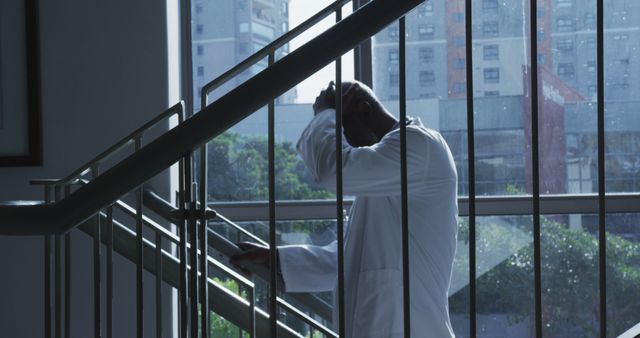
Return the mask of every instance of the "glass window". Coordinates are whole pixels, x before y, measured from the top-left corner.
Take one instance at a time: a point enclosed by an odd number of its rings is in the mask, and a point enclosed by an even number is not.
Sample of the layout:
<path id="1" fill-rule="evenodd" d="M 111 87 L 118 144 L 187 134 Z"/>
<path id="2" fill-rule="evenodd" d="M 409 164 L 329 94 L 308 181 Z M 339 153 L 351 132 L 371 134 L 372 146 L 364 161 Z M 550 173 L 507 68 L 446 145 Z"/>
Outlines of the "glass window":
<path id="1" fill-rule="evenodd" d="M 573 4 L 574 0 L 557 0 L 557 7 L 569 7 L 573 6 Z"/>
<path id="2" fill-rule="evenodd" d="M 455 58 L 454 61 L 454 69 L 459 69 L 457 70 L 464 69 L 465 69 L 465 59 L 463 58 Z"/>
<path id="3" fill-rule="evenodd" d="M 456 48 L 460 48 L 465 47 L 465 37 L 463 36 L 454 36 L 453 39 L 453 46 Z"/>
<path id="4" fill-rule="evenodd" d="M 596 23 L 596 18 L 594 13 L 590 12 L 589 12 L 585 14 L 584 19 L 584 27 L 587 29 L 595 29 Z"/>
<path id="5" fill-rule="evenodd" d="M 430 70 L 425 70 L 427 71 L 420 71 L 419 76 L 419 80 L 420 86 L 433 86 L 435 83 L 435 75 L 434 71 Z"/>
<path id="6" fill-rule="evenodd" d="M 559 51 L 564 52 L 572 52 L 574 48 L 574 40 L 570 38 L 566 38 L 564 39 L 560 39 L 556 42 L 556 46 Z"/>
<path id="7" fill-rule="evenodd" d="M 487 45 L 483 46 L 483 59 L 488 61 L 489 60 L 499 60 L 499 46 L 497 45 Z"/>
<path id="8" fill-rule="evenodd" d="M 392 86 L 399 86 L 399 74 L 397 73 L 390 73 L 389 76 L 389 84 Z"/>
<path id="9" fill-rule="evenodd" d="M 200 56 L 204 54 L 204 47 L 201 45 L 199 45 L 195 48 L 197 48 L 197 55 L 199 55 Z"/>
<path id="10" fill-rule="evenodd" d="M 453 13 L 452 18 L 454 23 L 460 23 L 464 22 L 464 13 L 460 12 L 455 12 L 457 13 Z"/>
<path id="11" fill-rule="evenodd" d="M 557 29 L 559 32 L 563 32 L 574 31 L 575 29 L 575 22 L 573 18 L 567 17 L 561 17 L 556 19 L 556 25 Z"/>
<path id="12" fill-rule="evenodd" d="M 483 0 L 482 5 L 483 10 L 492 12 L 497 11 L 498 7 L 499 7 L 498 2 L 498 0 Z"/>
<path id="13" fill-rule="evenodd" d="M 585 65 L 587 69 L 588 72 L 595 72 L 596 70 L 596 61 L 587 61 L 587 63 Z"/>
<path id="14" fill-rule="evenodd" d="M 198 66 L 197 69 L 197 75 L 201 77 L 204 76 L 204 66 Z"/>
<path id="15" fill-rule="evenodd" d="M 434 49 L 431 47 L 421 47 L 418 52 L 419 52 L 419 61 L 423 63 L 428 63 L 433 62 L 434 58 Z"/>
<path id="16" fill-rule="evenodd" d="M 465 93 L 466 91 L 466 82 L 456 82 L 455 84 L 454 82 L 453 89 L 454 93 Z"/>
<path id="17" fill-rule="evenodd" d="M 500 96 L 500 92 L 498 91 L 485 91 L 484 94 L 485 97 L 498 97 Z"/>
<path id="18" fill-rule="evenodd" d="M 428 0 L 426 1 L 418 7 L 418 11 L 420 16 L 425 16 L 432 15 L 433 11 L 433 4 L 431 0 Z"/>
<path id="19" fill-rule="evenodd" d="M 390 50 L 389 51 L 389 63 L 393 64 L 397 64 L 399 60 L 399 54 L 398 50 L 392 49 Z"/>
<path id="20" fill-rule="evenodd" d="M 564 78 L 569 79 L 573 78 L 575 73 L 574 64 L 572 63 L 559 63 L 557 69 L 557 73 L 560 77 Z"/>
<path id="21" fill-rule="evenodd" d="M 432 24 L 423 24 L 418 26 L 418 32 L 420 39 L 428 39 L 433 38 L 435 31 L 435 26 Z"/>
<path id="22" fill-rule="evenodd" d="M 491 84 L 499 83 L 500 81 L 500 75 L 499 68 L 491 67 L 493 68 L 485 68 L 484 71 L 484 83 Z"/>
<path id="23" fill-rule="evenodd" d="M 388 34 L 389 38 L 393 40 L 397 40 L 399 37 L 399 27 L 397 26 L 390 26 L 388 29 Z"/>
<path id="24" fill-rule="evenodd" d="M 483 24 L 483 35 L 486 37 L 497 37 L 499 34 L 499 25 L 497 21 L 485 21 Z"/>

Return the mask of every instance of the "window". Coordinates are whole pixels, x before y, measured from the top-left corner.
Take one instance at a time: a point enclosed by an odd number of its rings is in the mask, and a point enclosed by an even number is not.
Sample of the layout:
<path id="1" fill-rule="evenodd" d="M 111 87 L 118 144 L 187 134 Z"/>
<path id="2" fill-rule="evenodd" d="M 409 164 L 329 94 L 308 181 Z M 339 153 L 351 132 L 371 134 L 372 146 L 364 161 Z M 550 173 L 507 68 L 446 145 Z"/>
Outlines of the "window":
<path id="1" fill-rule="evenodd" d="M 196 34 L 202 34 L 203 32 L 203 28 L 204 30 L 203 24 L 197 24 L 196 27 Z"/>
<path id="2" fill-rule="evenodd" d="M 428 16 L 433 14 L 433 3 L 429 0 L 427 1 L 426 1 L 418 7 L 419 15 L 422 16 Z"/>
<path id="3" fill-rule="evenodd" d="M 399 74 L 397 73 L 390 73 L 389 76 L 389 82 L 390 86 L 398 86 L 399 84 Z"/>
<path id="4" fill-rule="evenodd" d="M 428 63 L 433 62 L 434 58 L 434 49 L 431 47 L 421 47 L 418 52 L 419 52 L 419 61 L 422 63 Z"/>
<path id="5" fill-rule="evenodd" d="M 453 92 L 457 94 L 464 93 L 466 90 L 466 83 L 464 82 L 457 82 L 453 84 Z"/>
<path id="6" fill-rule="evenodd" d="M 288 30 L 288 23 L 284 21 L 281 24 L 281 29 L 282 33 L 286 33 Z"/>
<path id="7" fill-rule="evenodd" d="M 584 19 L 584 27 L 587 29 L 595 29 L 596 23 L 596 19 L 594 14 L 590 12 L 589 12 L 585 14 Z"/>
<path id="8" fill-rule="evenodd" d="M 485 97 L 496 97 L 500 96 L 500 92 L 498 91 L 485 91 L 484 94 Z"/>
<path id="9" fill-rule="evenodd" d="M 198 45 L 197 48 L 197 55 L 201 56 L 202 55 L 204 54 L 204 47 L 202 45 Z"/>
<path id="10" fill-rule="evenodd" d="M 392 64 L 397 64 L 399 60 L 399 54 L 398 50 L 392 49 L 393 50 L 389 50 L 389 63 Z"/>
<path id="11" fill-rule="evenodd" d="M 288 2 L 283 1 L 281 4 L 281 12 L 283 15 L 287 15 L 288 13 Z"/>
<path id="12" fill-rule="evenodd" d="M 459 69 L 457 70 L 464 69 L 465 69 L 465 59 L 461 58 L 455 58 L 454 61 L 454 69 Z"/>
<path id="13" fill-rule="evenodd" d="M 557 72 L 558 76 L 559 76 L 566 79 L 570 79 L 574 77 L 575 72 L 573 63 L 559 63 L 557 68 Z"/>
<path id="14" fill-rule="evenodd" d="M 460 12 L 456 12 L 452 14 L 452 19 L 454 23 L 460 23 L 464 22 L 464 13 Z"/>
<path id="15" fill-rule="evenodd" d="M 420 86 L 433 86 L 435 83 L 435 76 L 434 71 L 430 70 L 425 70 L 427 71 L 420 71 L 419 76 L 419 80 Z"/>
<path id="16" fill-rule="evenodd" d="M 399 27 L 397 26 L 390 26 L 388 30 L 388 34 L 389 38 L 393 40 L 397 40 L 399 37 Z"/>
<path id="17" fill-rule="evenodd" d="M 499 6 L 498 4 L 498 0 L 483 0 L 482 7 L 484 12 L 495 12 L 497 11 Z"/>
<path id="18" fill-rule="evenodd" d="M 488 84 L 492 84 L 499 83 L 500 79 L 500 77 L 499 68 L 491 67 L 493 68 L 485 68 L 484 71 L 484 83 Z"/>
<path id="19" fill-rule="evenodd" d="M 421 39 L 428 39 L 433 38 L 435 29 L 435 26 L 432 24 L 423 24 L 418 26 L 418 34 Z"/>
<path id="20" fill-rule="evenodd" d="M 574 43 L 573 39 L 561 39 L 556 42 L 556 46 L 559 51 L 564 52 L 572 52 L 574 48 Z"/>
<path id="21" fill-rule="evenodd" d="M 556 23 L 557 31 L 559 32 L 563 32 L 574 31 L 575 27 L 573 18 L 565 17 L 561 17 L 556 19 Z"/>
<path id="22" fill-rule="evenodd" d="M 557 0 L 557 7 L 569 7 L 573 6 L 573 0 Z"/>
<path id="23" fill-rule="evenodd" d="M 492 60 L 499 60 L 499 46 L 497 45 L 487 45 L 483 46 L 483 59 L 487 61 Z"/>
<path id="24" fill-rule="evenodd" d="M 196 4 L 195 9 L 196 13 L 199 14 L 203 12 L 203 8 L 202 4 Z"/>
<path id="25" fill-rule="evenodd" d="M 456 48 L 460 48 L 465 46 L 465 37 L 463 36 L 457 36 L 453 37 L 453 46 Z"/>
<path id="26" fill-rule="evenodd" d="M 204 66 L 198 66 L 197 69 L 197 76 L 203 77 L 204 75 Z"/>
<path id="27" fill-rule="evenodd" d="M 597 86 L 595 85 L 589 85 L 588 88 L 588 96 L 591 97 L 595 97 L 597 94 Z"/>
<path id="28" fill-rule="evenodd" d="M 594 37 L 590 37 L 586 39 L 586 44 L 588 48 L 595 49 L 596 47 L 596 39 Z"/>
<path id="29" fill-rule="evenodd" d="M 486 37 L 497 37 L 499 34 L 499 29 L 498 22 L 496 21 L 487 21 L 483 23 L 483 35 Z"/>
<path id="30" fill-rule="evenodd" d="M 615 34 L 613 38 L 615 40 L 627 40 L 629 39 L 629 35 L 627 34 Z"/>
<path id="31" fill-rule="evenodd" d="M 585 65 L 587 69 L 588 72 L 595 72 L 596 70 L 596 61 L 587 61 L 587 63 Z"/>

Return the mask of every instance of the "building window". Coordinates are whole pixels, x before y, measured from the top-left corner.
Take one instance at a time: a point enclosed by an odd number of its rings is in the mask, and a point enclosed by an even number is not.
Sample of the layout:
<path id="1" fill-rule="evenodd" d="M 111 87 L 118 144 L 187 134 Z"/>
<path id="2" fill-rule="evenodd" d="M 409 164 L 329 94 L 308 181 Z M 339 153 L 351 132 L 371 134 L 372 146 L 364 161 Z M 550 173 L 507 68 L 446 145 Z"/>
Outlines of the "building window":
<path id="1" fill-rule="evenodd" d="M 463 36 L 457 36 L 453 37 L 453 46 L 456 48 L 460 48 L 465 46 L 465 37 Z"/>
<path id="2" fill-rule="evenodd" d="M 461 58 L 455 58 L 454 61 L 454 69 L 465 69 L 465 59 Z"/>
<path id="3" fill-rule="evenodd" d="M 431 47 L 423 47 L 419 49 L 419 61 L 423 63 L 428 63 L 433 62 L 434 58 L 434 49 Z"/>
<path id="4" fill-rule="evenodd" d="M 498 91 L 485 91 L 484 94 L 485 97 L 496 97 L 500 96 L 500 92 Z"/>
<path id="5" fill-rule="evenodd" d="M 587 61 L 586 66 L 588 72 L 595 72 L 596 70 L 596 61 Z"/>
<path id="6" fill-rule="evenodd" d="M 202 45 L 198 45 L 197 48 L 197 55 L 201 56 L 202 55 L 204 54 L 204 47 Z"/>
<path id="7" fill-rule="evenodd" d="M 486 37 L 497 37 L 499 34 L 499 26 L 497 21 L 485 21 L 483 24 L 483 35 Z"/>
<path id="8" fill-rule="evenodd" d="M 464 22 L 464 13 L 460 12 L 456 12 L 452 14 L 452 19 L 454 23 L 460 23 Z"/>
<path id="9" fill-rule="evenodd" d="M 196 33 L 198 34 L 202 34 L 203 32 L 203 28 L 204 30 L 203 24 L 197 24 L 196 27 Z"/>
<path id="10" fill-rule="evenodd" d="M 596 47 L 596 39 L 594 37 L 590 37 L 586 39 L 586 43 L 587 47 L 591 49 L 595 49 Z"/>
<path id="11" fill-rule="evenodd" d="M 390 26 L 388 32 L 389 38 L 393 40 L 398 40 L 399 36 L 399 27 L 397 26 Z"/>
<path id="12" fill-rule="evenodd" d="M 420 71 L 419 76 L 419 82 L 420 86 L 433 86 L 435 83 L 435 76 L 434 71 L 430 70 L 426 70 L 428 71 Z"/>
<path id="13" fill-rule="evenodd" d="M 418 26 L 418 32 L 420 39 L 428 39 L 433 38 L 435 29 L 435 26 L 432 24 L 423 24 Z"/>
<path id="14" fill-rule="evenodd" d="M 453 92 L 457 94 L 464 93 L 466 90 L 466 83 L 462 82 L 458 82 L 453 84 Z"/>
<path id="15" fill-rule="evenodd" d="M 557 7 L 569 7 L 573 6 L 573 0 L 557 0 Z"/>
<path id="16" fill-rule="evenodd" d="M 593 97 L 597 95 L 597 86 L 595 85 L 589 85 L 588 88 L 588 97 Z"/>
<path id="17" fill-rule="evenodd" d="M 595 29 L 596 23 L 596 19 L 594 14 L 590 12 L 589 12 L 585 14 L 584 19 L 584 27 L 588 29 Z"/>
<path id="18" fill-rule="evenodd" d="M 195 12 L 198 14 L 202 13 L 203 12 L 203 8 L 202 4 L 196 4 L 195 8 Z"/>
<path id="19" fill-rule="evenodd" d="M 624 65 L 628 65 L 626 66 L 630 65 L 630 59 L 628 58 L 622 58 L 624 59 L 619 59 L 617 60 L 619 64 Z"/>
<path id="20" fill-rule="evenodd" d="M 564 52 L 572 52 L 574 48 L 574 43 L 573 39 L 561 39 L 556 42 L 556 46 L 559 51 Z"/>
<path id="21" fill-rule="evenodd" d="M 575 71 L 573 63 L 559 63 L 558 65 L 557 72 L 558 76 L 568 79 L 570 79 L 574 77 Z"/>
<path id="22" fill-rule="evenodd" d="M 556 23 L 557 31 L 562 32 L 574 31 L 575 30 L 575 26 L 573 18 L 565 17 L 561 17 L 557 19 L 556 18 Z"/>
<path id="23" fill-rule="evenodd" d="M 428 16 L 433 14 L 433 3 L 429 0 L 428 0 L 418 7 L 419 15 L 422 16 Z"/>
<path id="24" fill-rule="evenodd" d="M 288 23 L 286 22 L 282 22 L 281 25 L 282 33 L 286 33 L 288 30 Z"/>
<path id="25" fill-rule="evenodd" d="M 627 83 L 617 83 L 613 84 L 613 89 L 616 90 L 625 90 L 629 89 L 629 84 Z"/>
<path id="26" fill-rule="evenodd" d="M 288 13 L 288 3 L 283 1 L 281 4 L 281 11 L 283 15 L 287 15 Z"/>
<path id="27" fill-rule="evenodd" d="M 392 64 L 397 64 L 399 60 L 399 54 L 398 50 L 392 49 L 393 50 L 389 50 L 389 63 Z"/>
<path id="28" fill-rule="evenodd" d="M 204 75 L 204 66 L 198 66 L 197 69 L 197 76 L 203 77 Z"/>
<path id="29" fill-rule="evenodd" d="M 389 76 L 389 80 L 390 86 L 398 86 L 399 84 L 399 74 L 397 73 L 390 73 Z"/>
<path id="30" fill-rule="evenodd" d="M 615 40 L 627 40 L 629 39 L 629 35 L 627 34 L 615 34 L 613 38 Z"/>
<path id="31" fill-rule="evenodd" d="M 487 45 L 483 46 L 483 59 L 487 61 L 492 60 L 499 60 L 499 46 L 497 45 Z"/>
<path id="32" fill-rule="evenodd" d="M 497 11 L 499 6 L 498 1 L 499 0 L 483 0 L 482 6 L 483 10 L 484 11 L 488 12 L 492 12 L 492 13 Z"/>
<path id="33" fill-rule="evenodd" d="M 484 71 L 484 83 L 488 84 L 492 84 L 499 83 L 500 81 L 500 75 L 499 68 L 493 67 L 491 68 L 485 68 Z"/>

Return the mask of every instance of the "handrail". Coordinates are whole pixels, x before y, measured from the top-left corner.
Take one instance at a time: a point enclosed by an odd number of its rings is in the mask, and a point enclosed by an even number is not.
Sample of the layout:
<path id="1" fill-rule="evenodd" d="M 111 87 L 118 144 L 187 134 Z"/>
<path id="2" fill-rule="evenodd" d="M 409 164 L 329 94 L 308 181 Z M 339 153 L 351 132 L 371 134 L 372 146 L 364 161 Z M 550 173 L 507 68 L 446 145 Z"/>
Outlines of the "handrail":
<path id="1" fill-rule="evenodd" d="M 156 194 L 150 189 L 145 189 L 144 198 L 144 202 L 153 212 L 170 221 L 173 214 L 179 211 L 168 202 Z M 331 319 L 332 313 L 332 307 L 323 300 L 311 294 L 303 293 L 291 293 L 290 296 L 306 306 L 317 314 L 326 319 Z M 235 244 L 209 228 L 208 239 L 208 244 L 217 251 L 227 258 L 241 252 L 241 249 Z M 269 280 L 269 272 L 266 268 L 255 265 L 248 265 L 248 270 L 264 280 Z M 237 229 L 242 229 L 241 227 L 222 216 L 224 222 L 227 223 Z M 250 233 L 251 238 L 258 241 L 262 244 L 269 245 Z M 284 286 L 278 285 L 279 289 L 284 293 Z M 222 217 L 218 213 L 216 217 Z"/>
<path id="2" fill-rule="evenodd" d="M 177 113 L 179 119 L 179 123 L 182 123 L 184 119 L 184 104 L 182 100 L 180 102 L 171 107 L 149 121 L 123 138 L 112 146 L 74 171 L 72 173 L 61 179 L 34 179 L 30 181 L 31 184 L 38 185 L 58 185 L 75 184 L 78 178 L 86 174 L 96 165 L 105 160 L 127 145 L 135 142 L 136 138 L 141 137 L 143 133 L 161 121 Z"/>
<path id="3" fill-rule="evenodd" d="M 368 3 L 318 36 L 229 92 L 180 125 L 170 130 L 94 179 L 92 183 L 80 188 L 66 198 L 54 204 L 25 206 L 0 206 L 0 234 L 11 235 L 37 235 L 57 233 L 65 233 L 130 191 L 148 180 L 209 140 L 219 135 L 257 110 L 275 97 L 280 96 L 295 85 L 336 59 L 362 41 L 376 33 L 418 5 L 422 0 L 377 0 Z"/>
<path id="4" fill-rule="evenodd" d="M 206 84 L 202 87 L 201 91 L 203 96 L 202 101 L 204 102 L 207 95 L 235 76 L 257 63 L 282 46 L 297 37 L 305 31 L 325 18 L 342 6 L 353 0 L 337 0 L 324 8 L 306 20 L 282 35 L 232 68 Z"/>

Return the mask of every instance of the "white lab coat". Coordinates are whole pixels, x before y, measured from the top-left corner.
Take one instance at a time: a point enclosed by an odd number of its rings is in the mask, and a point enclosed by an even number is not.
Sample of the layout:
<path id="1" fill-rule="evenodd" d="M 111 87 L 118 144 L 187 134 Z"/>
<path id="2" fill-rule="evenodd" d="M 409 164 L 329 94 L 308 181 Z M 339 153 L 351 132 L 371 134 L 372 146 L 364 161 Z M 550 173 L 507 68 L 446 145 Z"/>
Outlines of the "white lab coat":
<path id="1" fill-rule="evenodd" d="M 391 131 L 373 146 L 355 148 L 343 142 L 343 194 L 357 196 L 350 211 L 345 238 L 345 310 L 346 338 L 403 338 L 403 296 L 401 227 L 400 134 L 398 128 Z M 407 151 L 409 207 L 411 320 L 412 338 L 453 337 L 448 311 L 448 291 L 456 247 L 457 227 L 457 174 L 451 153 L 443 138 L 438 132 L 424 127 L 419 119 L 413 119 L 407 126 Z M 313 292 L 335 290 L 337 283 L 337 265 L 336 242 L 324 247 L 304 245 L 279 247 L 279 256 L 281 271 L 288 292 Z M 335 191 L 335 110 L 329 109 L 317 114 L 301 135 L 297 148 L 305 164 L 315 179 L 327 189 Z M 337 327 L 337 308 L 334 300 L 334 327 Z"/>

